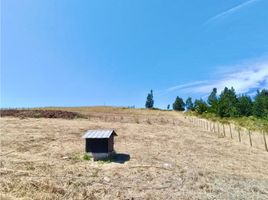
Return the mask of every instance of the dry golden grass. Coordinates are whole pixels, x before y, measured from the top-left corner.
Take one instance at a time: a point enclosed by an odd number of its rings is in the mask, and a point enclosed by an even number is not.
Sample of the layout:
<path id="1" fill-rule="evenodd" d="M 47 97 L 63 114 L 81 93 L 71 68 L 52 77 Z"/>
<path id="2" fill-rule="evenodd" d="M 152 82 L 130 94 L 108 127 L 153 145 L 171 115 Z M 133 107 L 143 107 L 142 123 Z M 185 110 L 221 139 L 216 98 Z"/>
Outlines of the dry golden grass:
<path id="1" fill-rule="evenodd" d="M 268 199 L 268 152 L 255 148 L 249 148 L 248 146 L 227 138 L 220 138 L 216 135 L 189 124 L 182 114 L 173 112 L 139 110 L 116 108 L 99 107 L 97 108 L 63 108 L 67 110 L 79 112 L 92 116 L 90 119 L 77 119 L 73 120 L 57 119 L 35 119 L 1 118 L 1 138 L 0 189 L 2 199 Z M 130 160 L 122 164 L 114 162 L 109 163 L 88 161 L 82 159 L 84 152 L 84 142 L 81 138 L 85 130 L 96 128 L 114 128 L 119 135 L 115 141 L 115 148 L 118 153 L 130 154 Z"/>

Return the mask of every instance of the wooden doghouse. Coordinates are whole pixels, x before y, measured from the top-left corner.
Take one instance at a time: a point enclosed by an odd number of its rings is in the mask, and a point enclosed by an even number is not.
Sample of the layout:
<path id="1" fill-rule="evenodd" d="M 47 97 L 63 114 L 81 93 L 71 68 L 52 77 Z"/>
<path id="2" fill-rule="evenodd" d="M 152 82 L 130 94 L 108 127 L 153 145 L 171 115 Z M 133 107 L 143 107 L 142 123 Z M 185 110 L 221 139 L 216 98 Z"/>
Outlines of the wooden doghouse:
<path id="1" fill-rule="evenodd" d="M 86 142 L 85 143 L 85 151 L 93 156 L 94 160 L 104 159 L 108 158 L 115 153 L 114 148 L 114 136 L 118 136 L 117 135 L 114 130 L 88 130 L 84 135 L 82 138 L 84 138 Z"/>

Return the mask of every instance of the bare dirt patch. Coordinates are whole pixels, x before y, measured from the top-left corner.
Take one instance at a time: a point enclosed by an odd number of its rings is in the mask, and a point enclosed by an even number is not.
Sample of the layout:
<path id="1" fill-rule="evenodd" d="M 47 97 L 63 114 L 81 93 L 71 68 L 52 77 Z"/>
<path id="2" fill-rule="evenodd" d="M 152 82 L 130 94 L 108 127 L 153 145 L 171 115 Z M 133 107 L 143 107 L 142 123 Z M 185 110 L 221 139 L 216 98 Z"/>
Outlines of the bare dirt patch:
<path id="1" fill-rule="evenodd" d="M 69 119 L 82 118 L 86 118 L 86 116 L 79 113 L 66 111 L 58 110 L 43 110 L 25 109 L 21 109 L 23 110 L 17 109 L 1 109 L 0 112 L 0 116 L 3 117 L 10 117 L 29 118 L 58 118 Z"/>

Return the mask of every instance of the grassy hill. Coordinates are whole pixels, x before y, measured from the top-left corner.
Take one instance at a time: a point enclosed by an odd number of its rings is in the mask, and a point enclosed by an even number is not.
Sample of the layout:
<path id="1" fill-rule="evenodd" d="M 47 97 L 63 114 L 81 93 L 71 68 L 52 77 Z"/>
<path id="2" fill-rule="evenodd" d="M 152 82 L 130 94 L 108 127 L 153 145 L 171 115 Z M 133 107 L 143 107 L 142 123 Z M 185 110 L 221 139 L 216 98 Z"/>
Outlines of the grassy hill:
<path id="1" fill-rule="evenodd" d="M 40 110 L 59 110 L 78 113 L 88 116 L 87 118 L 64 119 L 60 118 L 29 118 L 1 117 L 1 141 L 0 190 L 2 199 L 249 199 L 268 199 L 268 173 L 267 169 L 268 163 L 267 154 L 264 150 L 248 146 L 226 137 L 220 137 L 216 134 L 192 125 L 183 113 L 168 111 L 103 107 L 74 107 L 72 108 L 44 108 Z M 129 155 L 130 159 L 122 164 L 115 161 L 107 162 L 87 160 L 83 159 L 85 146 L 84 141 L 81 137 L 87 129 L 115 129 L 118 135 L 115 139 L 115 148 L 117 153 Z"/>

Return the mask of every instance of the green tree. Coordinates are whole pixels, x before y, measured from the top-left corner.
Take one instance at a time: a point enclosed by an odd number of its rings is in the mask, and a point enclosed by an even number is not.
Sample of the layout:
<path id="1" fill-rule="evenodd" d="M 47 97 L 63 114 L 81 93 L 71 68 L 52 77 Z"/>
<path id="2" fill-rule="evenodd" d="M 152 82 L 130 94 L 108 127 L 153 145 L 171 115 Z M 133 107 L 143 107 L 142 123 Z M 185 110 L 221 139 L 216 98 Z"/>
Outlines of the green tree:
<path id="1" fill-rule="evenodd" d="M 195 100 L 194 107 L 195 111 L 199 114 L 202 114 L 208 110 L 208 106 L 206 102 L 201 99 L 197 100 L 199 99 Z"/>
<path id="2" fill-rule="evenodd" d="M 258 89 L 257 93 L 253 107 L 253 114 L 258 117 L 263 118 L 265 117 L 268 118 L 268 90 L 266 89 L 264 89 L 260 92 Z"/>
<path id="3" fill-rule="evenodd" d="M 153 91 L 152 89 L 148 95 L 147 94 L 147 99 L 145 105 L 146 108 L 153 108 L 154 104 L 153 95 Z"/>
<path id="4" fill-rule="evenodd" d="M 190 97 L 188 97 L 186 101 L 186 106 L 187 110 L 189 110 L 193 111 L 194 109 L 194 105 L 192 101 L 192 98 Z"/>
<path id="5" fill-rule="evenodd" d="M 221 117 L 233 117 L 238 115 L 238 111 L 237 106 L 238 100 L 235 91 L 233 87 L 230 88 L 232 89 L 228 89 L 227 87 L 225 87 L 221 94 L 219 98 L 218 105 L 218 115 Z"/>
<path id="6" fill-rule="evenodd" d="M 171 109 L 170 108 L 170 104 L 167 105 L 167 110 Z"/>
<path id="7" fill-rule="evenodd" d="M 207 101 L 209 106 L 209 111 L 212 113 L 217 113 L 218 111 L 218 103 L 217 92 L 217 88 L 213 88 L 213 89 L 210 95 L 209 96 Z"/>
<path id="8" fill-rule="evenodd" d="M 182 98 L 181 98 L 177 96 L 175 102 L 173 104 L 173 110 L 180 111 L 184 111 L 185 109 L 185 104 Z"/>
<path id="9" fill-rule="evenodd" d="M 250 96 L 243 95 L 241 96 L 240 97 L 239 95 L 237 104 L 238 114 L 241 116 L 248 116 L 252 115 L 253 108 L 253 104 L 252 100 Z"/>

